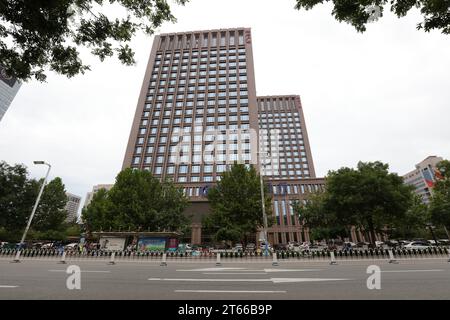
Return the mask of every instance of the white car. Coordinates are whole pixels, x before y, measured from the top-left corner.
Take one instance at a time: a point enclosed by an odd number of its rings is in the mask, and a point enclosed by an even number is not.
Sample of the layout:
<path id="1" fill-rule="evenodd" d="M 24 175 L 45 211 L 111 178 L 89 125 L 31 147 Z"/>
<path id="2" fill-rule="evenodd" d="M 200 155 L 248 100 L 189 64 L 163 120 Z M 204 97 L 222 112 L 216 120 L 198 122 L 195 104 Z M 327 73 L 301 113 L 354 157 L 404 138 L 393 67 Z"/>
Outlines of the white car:
<path id="1" fill-rule="evenodd" d="M 430 248 L 430 245 L 424 242 L 414 241 L 404 246 L 405 249 L 420 249 L 422 250 Z"/>
<path id="2" fill-rule="evenodd" d="M 78 248 L 78 243 L 71 243 L 67 245 L 64 248 L 67 250 L 74 250 Z"/>
<path id="3" fill-rule="evenodd" d="M 44 249 L 51 249 L 53 247 L 53 243 L 46 243 L 44 244 L 39 248 Z"/>
<path id="4" fill-rule="evenodd" d="M 237 243 L 233 249 L 235 251 L 239 252 L 243 251 L 243 245 L 240 243 L 238 243 L 238 245 Z"/>

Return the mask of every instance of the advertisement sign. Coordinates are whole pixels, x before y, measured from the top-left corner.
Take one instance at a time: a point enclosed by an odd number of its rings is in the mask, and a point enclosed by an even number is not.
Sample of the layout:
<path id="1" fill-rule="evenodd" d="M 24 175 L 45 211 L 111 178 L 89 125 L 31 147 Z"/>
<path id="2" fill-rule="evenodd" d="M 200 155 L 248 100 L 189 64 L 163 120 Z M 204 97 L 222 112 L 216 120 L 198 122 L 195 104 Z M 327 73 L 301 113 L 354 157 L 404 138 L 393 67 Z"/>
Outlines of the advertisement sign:
<path id="1" fill-rule="evenodd" d="M 138 239 L 138 250 L 141 251 L 164 251 L 166 247 L 166 238 L 143 237 L 142 237 Z"/>
<path id="2" fill-rule="evenodd" d="M 178 247 L 178 240 L 175 238 L 170 238 L 168 241 L 167 250 L 170 251 L 177 251 Z"/>
<path id="3" fill-rule="evenodd" d="M 121 251 L 125 249 L 125 246 L 126 238 L 112 237 L 101 237 L 100 240 L 100 248 L 104 250 L 117 251 Z"/>

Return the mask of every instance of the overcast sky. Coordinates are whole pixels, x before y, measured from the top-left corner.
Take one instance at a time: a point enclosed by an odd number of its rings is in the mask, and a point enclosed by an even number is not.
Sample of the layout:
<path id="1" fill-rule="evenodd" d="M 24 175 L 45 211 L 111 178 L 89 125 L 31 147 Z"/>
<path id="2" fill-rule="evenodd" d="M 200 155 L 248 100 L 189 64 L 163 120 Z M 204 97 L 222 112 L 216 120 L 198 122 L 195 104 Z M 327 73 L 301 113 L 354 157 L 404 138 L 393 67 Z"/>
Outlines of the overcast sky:
<path id="1" fill-rule="evenodd" d="M 295 1 L 253 0 L 192 0 L 184 7 L 173 7 L 174 15 L 179 19 L 176 24 L 166 23 L 159 29 L 160 33 L 239 27 L 251 27 L 257 90 L 257 95 L 300 94 L 302 102 L 317 176 L 324 176 L 329 171 L 345 166 L 355 166 L 358 161 L 381 161 L 389 163 L 392 171 L 403 174 L 413 169 L 414 165 L 430 155 L 438 155 L 450 159 L 450 37 L 437 32 L 425 33 L 414 28 L 421 18 L 417 11 L 399 20 L 388 11 L 380 21 L 369 25 L 365 34 L 358 33 L 350 25 L 335 21 L 331 14 L 331 5 L 321 5 L 307 12 L 293 9 Z M 51 178 L 62 177 L 68 191 L 84 197 L 94 184 L 112 183 L 121 166 L 153 38 L 139 35 L 132 44 L 136 52 L 137 65 L 130 67 L 123 66 L 115 59 L 102 63 L 90 58 L 93 71 L 70 79 L 50 73 L 46 83 L 30 82 L 24 83 L 0 124 L 0 159 L 12 164 L 22 163 L 29 167 L 32 177 L 41 178 L 45 173 L 45 167 L 32 165 L 33 160 L 45 160 L 52 164 Z"/>

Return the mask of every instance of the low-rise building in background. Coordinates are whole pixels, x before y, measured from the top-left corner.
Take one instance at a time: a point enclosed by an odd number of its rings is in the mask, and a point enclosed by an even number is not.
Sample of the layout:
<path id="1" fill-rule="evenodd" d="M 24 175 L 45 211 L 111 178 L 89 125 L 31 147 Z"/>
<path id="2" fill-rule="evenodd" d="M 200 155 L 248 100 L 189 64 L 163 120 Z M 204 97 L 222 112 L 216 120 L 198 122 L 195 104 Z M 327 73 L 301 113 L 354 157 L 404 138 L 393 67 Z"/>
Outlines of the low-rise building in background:
<path id="1" fill-rule="evenodd" d="M 403 176 L 405 183 L 414 187 L 415 189 L 415 193 L 421 196 L 424 203 L 429 203 L 436 180 L 440 178 L 440 174 L 436 167 L 439 162 L 443 161 L 443 157 L 433 156 L 429 156 L 421 162 L 415 165 L 416 169 L 408 173 Z"/>

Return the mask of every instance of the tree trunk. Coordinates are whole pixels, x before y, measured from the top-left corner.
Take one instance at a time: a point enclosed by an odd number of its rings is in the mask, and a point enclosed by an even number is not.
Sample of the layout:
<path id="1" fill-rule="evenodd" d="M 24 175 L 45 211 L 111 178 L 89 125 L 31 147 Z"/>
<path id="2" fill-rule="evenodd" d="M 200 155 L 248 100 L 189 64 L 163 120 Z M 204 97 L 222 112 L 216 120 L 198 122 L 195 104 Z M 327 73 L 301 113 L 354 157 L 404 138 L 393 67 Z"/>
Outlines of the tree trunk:
<path id="1" fill-rule="evenodd" d="M 370 218 L 368 222 L 369 231 L 370 235 L 370 239 L 371 245 L 375 246 L 376 236 L 375 237 L 375 232 L 372 219 Z"/>

